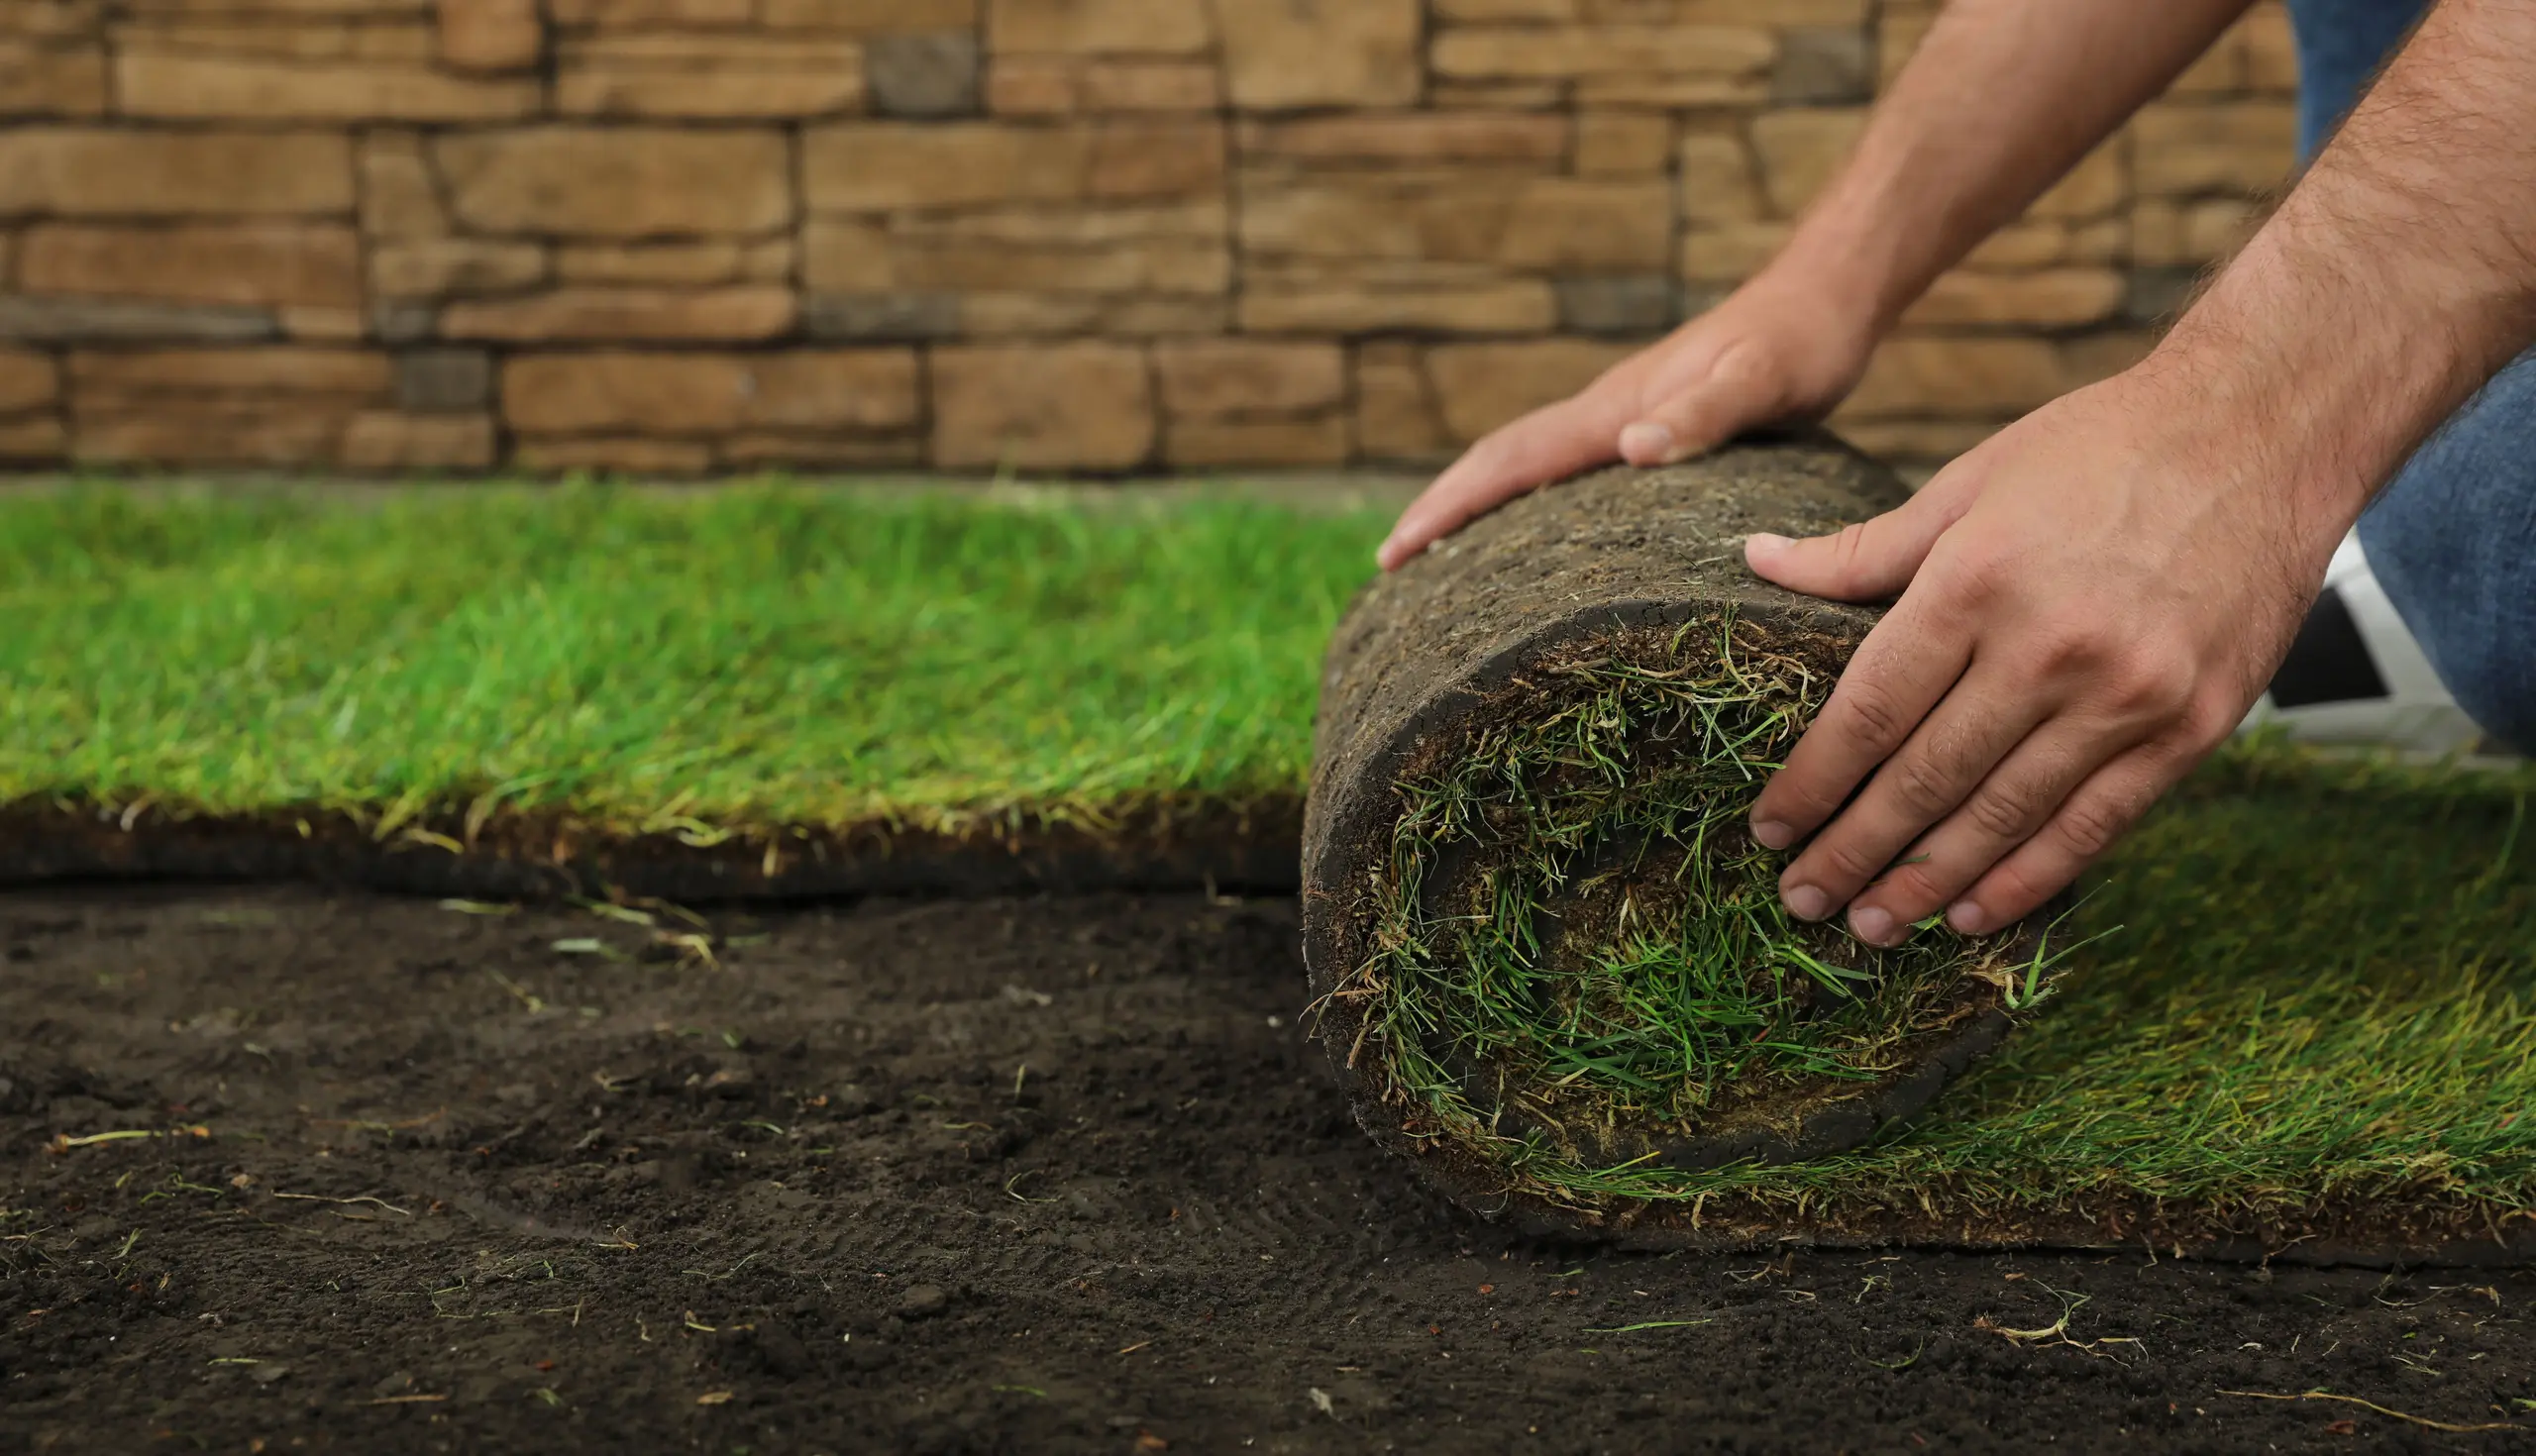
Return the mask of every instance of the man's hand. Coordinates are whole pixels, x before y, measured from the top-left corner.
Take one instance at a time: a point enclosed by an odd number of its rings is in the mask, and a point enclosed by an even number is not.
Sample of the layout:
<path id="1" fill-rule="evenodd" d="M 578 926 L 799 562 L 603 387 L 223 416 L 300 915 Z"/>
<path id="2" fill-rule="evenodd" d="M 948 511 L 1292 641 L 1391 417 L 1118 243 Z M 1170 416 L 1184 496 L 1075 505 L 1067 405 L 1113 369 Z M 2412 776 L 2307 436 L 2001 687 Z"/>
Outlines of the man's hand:
<path id="1" fill-rule="evenodd" d="M 1871 944 L 1898 944 L 1918 921 L 1942 911 L 1957 931 L 1986 934 L 2034 910 L 2068 884 L 2242 720 L 2295 634 L 2351 513 L 2312 503 L 2267 455 L 2260 424 L 2213 411 L 2173 361 L 2155 362 L 2039 410 L 1948 467 L 1906 506 L 1837 535 L 1798 541 L 1755 535 L 1745 547 L 1753 571 L 1791 589 L 1845 600 L 1901 598 L 1860 647 L 1819 716 L 1752 809 L 1754 836 L 1774 849 L 1814 836 L 1781 877 L 1782 899 L 1802 918 L 1823 919 L 1849 903 L 1851 932 Z"/>
<path id="2" fill-rule="evenodd" d="M 1640 466 L 1667 464 L 1705 452 L 1752 426 L 1820 415 L 1847 393 L 1863 370 L 1878 326 L 1870 300 L 1841 298 L 1828 279 L 1803 279 L 1767 271 L 1666 339 L 1614 366 L 1579 394 L 1527 415 L 1478 441 L 1408 507 L 1377 555 L 1383 570 L 1393 570 L 1471 519 L 1518 495 L 1616 458 Z"/>

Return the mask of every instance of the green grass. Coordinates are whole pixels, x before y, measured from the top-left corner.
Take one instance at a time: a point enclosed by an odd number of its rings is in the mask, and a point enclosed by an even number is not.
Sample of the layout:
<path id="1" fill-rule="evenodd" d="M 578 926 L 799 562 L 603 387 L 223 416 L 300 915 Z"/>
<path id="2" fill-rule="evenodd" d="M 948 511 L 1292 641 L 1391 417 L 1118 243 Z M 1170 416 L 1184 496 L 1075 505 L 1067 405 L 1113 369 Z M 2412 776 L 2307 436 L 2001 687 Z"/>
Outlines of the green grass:
<path id="1" fill-rule="evenodd" d="M 1291 791 L 1307 772 L 1317 657 L 1385 524 L 1367 515 L 1315 516 L 1233 503 L 1038 509 L 745 487 L 674 498 L 582 489 L 429 494 L 365 510 L 282 499 L 148 501 L 97 488 L 0 502 L 0 801 L 64 794 L 237 813 L 288 805 L 405 814 L 438 807 L 559 808 L 618 825 L 899 822 L 934 828 L 1029 815 L 1095 819 L 1125 806 L 1248 800 Z"/>
<path id="2" fill-rule="evenodd" d="M 0 498 L 0 801 L 64 797 L 233 814 L 324 806 L 387 820 L 472 806 L 569 810 L 620 826 L 903 823 L 937 828 L 1035 816 L 1095 823 L 1142 808 L 1256 802 L 1301 790 L 1320 651 L 1387 521 L 1227 503 L 1030 508 L 752 488 L 684 496 L 492 490 L 400 497 L 377 507 L 132 496 L 100 488 Z M 2159 811 L 2096 878 L 2072 933 L 2103 933 L 2036 1021 L 1921 1121 L 1865 1150 L 1800 1167 L 1685 1175 L 1570 1164 L 1568 1196 L 1737 1197 L 1821 1214 L 1891 1206 L 2016 1212 L 2151 1198 L 2226 1216 L 2389 1202 L 2489 1212 L 2536 1205 L 2536 837 L 2523 826 L 2530 778 L 2328 763 L 2265 747 L 2230 752 Z M 1778 991 L 1710 984 L 1703 1025 L 1630 1008 L 1667 947 L 1616 938 L 1584 988 L 1482 969 L 1494 989 L 1449 1016 L 1601 1082 L 1605 1096 L 1678 1109 L 1715 1094 L 1721 1054 L 1764 1075 L 1872 1061 L 1876 1016 L 1788 1017 Z M 1657 710 L 1744 765 L 1694 797 L 1619 809 L 1677 832 L 1732 819 L 1748 773 L 1780 751 L 1785 731 L 1712 683 Z M 1749 913 L 1692 959 L 1777 965 L 1779 988 L 1822 984 L 1792 951 L 1851 971 L 1839 946 L 1775 919 L 1759 858 L 1726 865 L 1703 892 Z M 1925 959 L 1875 971 L 1887 1008 L 1957 951 L 1932 939 Z M 1487 798 L 1489 765 L 1476 757 L 1426 800 L 1439 812 Z M 1548 833 L 1613 807 L 1587 794 L 1538 803 Z M 1759 1053 L 1718 1030 L 1763 1026 Z"/>

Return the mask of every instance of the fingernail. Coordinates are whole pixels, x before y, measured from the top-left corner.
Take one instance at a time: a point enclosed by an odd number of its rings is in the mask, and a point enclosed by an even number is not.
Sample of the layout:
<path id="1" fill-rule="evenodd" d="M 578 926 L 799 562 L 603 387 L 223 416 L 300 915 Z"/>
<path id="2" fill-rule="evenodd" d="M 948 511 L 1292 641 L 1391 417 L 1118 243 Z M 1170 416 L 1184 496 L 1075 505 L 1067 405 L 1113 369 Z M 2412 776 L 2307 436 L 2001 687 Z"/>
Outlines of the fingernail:
<path id="1" fill-rule="evenodd" d="M 1849 916 L 1849 925 L 1854 936 L 1871 944 L 1885 945 L 1895 929 L 1894 917 L 1889 912 L 1879 907 L 1852 907 Z"/>
<path id="2" fill-rule="evenodd" d="M 1754 533 L 1745 539 L 1746 554 L 1776 555 L 1793 544 L 1790 538 L 1771 533 Z"/>
<path id="3" fill-rule="evenodd" d="M 1621 450 L 1625 457 L 1635 460 L 1651 457 L 1650 464 L 1661 466 L 1677 463 L 1682 457 L 1672 431 L 1665 425 L 1641 422 L 1625 428 L 1620 439 Z"/>
<path id="4" fill-rule="evenodd" d="M 1981 934 L 1987 931 L 1988 916 L 1981 906 L 1967 898 L 1955 903 L 1948 910 L 1947 919 L 1951 928 L 1960 934 Z"/>
<path id="5" fill-rule="evenodd" d="M 1828 894 L 1820 887 L 1810 884 L 1798 884 L 1782 887 L 1782 900 L 1789 912 L 1805 921 L 1818 921 L 1826 917 L 1833 908 Z"/>
<path id="6" fill-rule="evenodd" d="M 1791 825 L 1776 820 L 1756 820 L 1751 823 L 1750 831 L 1754 839 L 1766 848 L 1773 850 L 1783 850 L 1793 843 L 1796 837 L 1796 832 Z"/>

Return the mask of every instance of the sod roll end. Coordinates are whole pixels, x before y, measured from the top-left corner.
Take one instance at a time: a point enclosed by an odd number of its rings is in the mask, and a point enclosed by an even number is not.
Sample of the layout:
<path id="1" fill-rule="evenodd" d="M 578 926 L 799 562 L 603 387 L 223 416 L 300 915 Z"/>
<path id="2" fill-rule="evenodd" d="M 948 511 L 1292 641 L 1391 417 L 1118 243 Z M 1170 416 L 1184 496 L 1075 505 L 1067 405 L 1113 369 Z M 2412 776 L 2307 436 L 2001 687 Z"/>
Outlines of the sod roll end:
<path id="1" fill-rule="evenodd" d="M 1542 1228 L 1697 1238 L 1704 1173 L 1730 1165 L 1793 1163 L 1854 1148 L 1927 1104 L 2050 989 L 2055 949 L 2039 923 L 1976 939 L 1931 925 L 1890 951 L 1786 916 L 1775 895 L 1782 858 L 1749 839 L 1745 813 L 1880 612 L 1797 596 L 1751 576 L 1740 550 L 1747 534 L 1814 535 L 1868 518 L 1908 498 L 1889 470 L 1820 434 L 1748 444 L 1661 470 L 1614 468 L 1519 498 L 1366 588 L 1338 629 L 1325 663 L 1305 846 L 1305 940 L 1320 1030 L 1368 1130 L 1467 1205 Z"/>

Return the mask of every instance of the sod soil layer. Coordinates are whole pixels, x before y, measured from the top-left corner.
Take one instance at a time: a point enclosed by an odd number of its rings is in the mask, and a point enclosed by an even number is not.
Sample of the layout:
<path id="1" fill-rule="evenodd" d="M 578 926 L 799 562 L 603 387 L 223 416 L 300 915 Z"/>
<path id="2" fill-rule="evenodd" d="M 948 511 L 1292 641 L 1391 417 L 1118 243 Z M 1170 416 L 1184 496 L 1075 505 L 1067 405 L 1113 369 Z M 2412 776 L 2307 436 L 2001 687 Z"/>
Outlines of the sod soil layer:
<path id="1" fill-rule="evenodd" d="M 2139 1248 L 2082 1255 L 1848 1251 L 1648 1255 L 1530 1239 L 1459 1212 L 1366 1139 L 1302 1026 L 1296 903 L 1194 895 L 862 902 L 645 925 L 571 906 L 467 907 L 312 887 L 48 885 L 0 894 L 0 1450 L 1296 1451 L 2523 1450 L 2533 1438 L 2536 1274 L 2177 1262 Z"/>

